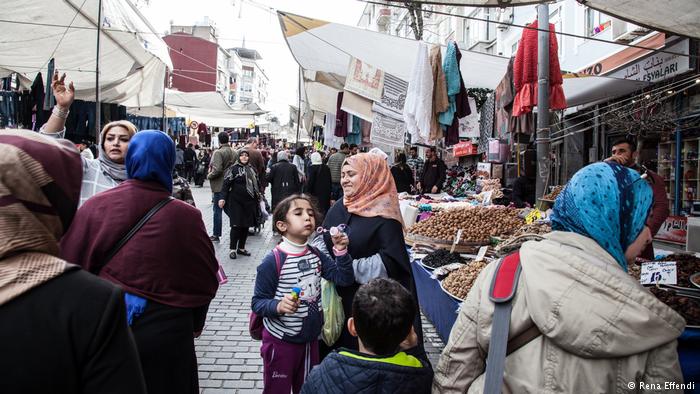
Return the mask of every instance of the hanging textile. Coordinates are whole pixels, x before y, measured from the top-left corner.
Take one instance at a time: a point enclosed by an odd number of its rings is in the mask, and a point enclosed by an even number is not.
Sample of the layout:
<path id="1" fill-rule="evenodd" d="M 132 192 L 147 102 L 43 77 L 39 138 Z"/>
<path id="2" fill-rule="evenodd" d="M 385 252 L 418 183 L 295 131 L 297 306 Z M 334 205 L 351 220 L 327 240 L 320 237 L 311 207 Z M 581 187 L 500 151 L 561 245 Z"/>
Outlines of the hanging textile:
<path id="1" fill-rule="evenodd" d="M 495 94 L 491 93 L 482 107 L 480 115 L 480 123 L 479 128 L 480 132 L 479 143 L 477 152 L 481 154 L 488 151 L 488 140 L 493 137 L 494 127 Z"/>
<path id="2" fill-rule="evenodd" d="M 341 144 L 344 142 L 343 138 L 335 136 L 336 118 L 335 114 L 329 113 L 325 116 L 324 135 L 324 143 L 326 146 L 339 149 Z"/>
<path id="3" fill-rule="evenodd" d="M 480 137 L 480 130 L 479 126 L 480 116 L 476 108 L 476 100 L 472 97 L 468 97 L 468 101 L 470 106 L 471 114 L 460 119 L 459 120 L 459 138 L 475 138 Z"/>
<path id="4" fill-rule="evenodd" d="M 336 116 L 335 136 L 340 137 L 347 137 L 349 128 L 348 121 L 348 114 L 341 109 L 343 98 L 343 92 L 339 92 L 337 99 L 336 112 Z"/>
<path id="5" fill-rule="evenodd" d="M 361 143 L 361 121 L 362 119 L 356 116 L 352 115 L 348 115 L 348 122 L 351 126 L 348 135 L 344 140 L 349 144 L 354 144 L 359 146 Z"/>
<path id="6" fill-rule="evenodd" d="M 452 124 L 447 127 L 445 143 L 447 147 L 459 142 L 459 119 L 467 116 L 471 114 L 469 103 L 469 97 L 465 86 L 463 80 L 460 68 L 461 58 L 462 56 L 461 51 L 457 51 L 456 55 L 459 78 L 460 90 L 454 98 L 456 110 L 453 117 Z"/>
<path id="7" fill-rule="evenodd" d="M 460 92 L 460 76 L 459 65 L 457 57 L 459 50 L 455 42 L 450 42 L 447 47 L 443 66 L 445 74 L 448 99 L 448 108 L 439 115 L 439 123 L 448 126 L 452 124 L 456 108 L 455 96 Z"/>
<path id="8" fill-rule="evenodd" d="M 343 91 L 343 98 L 341 106 L 341 109 L 349 114 L 359 117 L 366 120 L 371 121 L 372 117 L 372 101 L 354 93 L 347 91 Z"/>
<path id="9" fill-rule="evenodd" d="M 370 143 L 377 145 L 383 145 L 391 147 L 403 148 L 404 146 L 406 131 L 406 125 L 403 121 L 387 115 L 383 112 L 374 112 L 374 117 L 371 126 Z"/>
<path id="10" fill-rule="evenodd" d="M 369 145 L 371 142 L 371 134 L 372 122 L 363 119 L 361 122 L 361 127 L 362 145 L 365 146 Z"/>
<path id="11" fill-rule="evenodd" d="M 428 45 L 420 41 L 418 53 L 411 75 L 404 108 L 404 118 L 407 130 L 412 135 L 415 142 L 428 142 L 432 117 L 433 82 L 430 64 Z"/>
<path id="12" fill-rule="evenodd" d="M 433 78 L 433 83 L 434 87 L 433 92 L 433 107 L 431 120 L 430 141 L 434 141 L 441 138 L 443 134 L 443 131 L 438 120 L 438 114 L 439 114 L 449 109 L 450 103 L 448 96 L 448 91 L 446 81 L 446 77 L 443 71 L 442 59 L 440 46 L 432 46 L 430 53 L 430 60 Z"/>
<path id="13" fill-rule="evenodd" d="M 538 27 L 537 21 L 528 26 L 534 29 L 524 29 L 517 51 L 513 68 L 513 81 L 516 94 L 514 99 L 512 116 L 518 116 L 525 113 L 531 112 L 533 107 L 537 105 L 537 76 L 538 52 L 537 48 L 538 42 L 538 30 L 533 30 Z M 558 47 L 553 23 L 549 25 L 550 34 L 549 41 L 549 82 L 550 86 L 549 101 L 551 110 L 561 110 L 567 107 L 562 85 L 563 81 L 558 58 Z"/>
<path id="14" fill-rule="evenodd" d="M 378 101 L 381 99 L 384 82 L 384 72 L 381 70 L 355 58 L 351 58 L 347 75 L 344 89 L 373 101 Z"/>
<path id="15" fill-rule="evenodd" d="M 514 59 L 513 56 L 510 60 L 506 73 L 494 92 L 495 96 L 495 126 L 497 138 L 506 138 L 510 131 L 510 126 L 512 107 L 514 96 L 514 92 L 512 80 L 513 76 L 513 67 Z"/>
<path id="16" fill-rule="evenodd" d="M 379 105 L 385 109 L 394 112 L 396 115 L 396 119 L 402 119 L 402 116 L 405 104 L 408 86 L 408 82 L 401 79 L 390 74 L 385 74 L 384 90 L 380 101 L 374 104 Z"/>

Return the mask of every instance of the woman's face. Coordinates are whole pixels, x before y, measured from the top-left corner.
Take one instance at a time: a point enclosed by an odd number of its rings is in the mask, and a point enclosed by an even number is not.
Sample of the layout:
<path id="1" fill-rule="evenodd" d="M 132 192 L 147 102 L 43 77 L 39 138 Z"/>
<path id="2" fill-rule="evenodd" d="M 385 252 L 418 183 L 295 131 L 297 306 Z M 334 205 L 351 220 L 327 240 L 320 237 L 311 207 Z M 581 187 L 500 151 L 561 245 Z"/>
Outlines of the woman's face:
<path id="1" fill-rule="evenodd" d="M 103 144 L 103 148 L 109 159 L 118 164 L 124 164 L 125 158 L 129 142 L 131 137 L 127 129 L 121 126 L 114 126 L 106 134 Z"/>
<path id="2" fill-rule="evenodd" d="M 641 255 L 649 243 L 650 244 L 652 241 L 652 237 L 650 229 L 646 225 L 637 238 L 629 246 L 625 252 L 625 258 L 628 264 L 633 264 L 636 258 Z"/>
<path id="3" fill-rule="evenodd" d="M 246 154 L 240 154 L 239 159 L 240 162 L 245 165 L 248 164 L 249 160 L 249 156 Z"/>
<path id="4" fill-rule="evenodd" d="M 349 165 L 345 164 L 342 168 L 341 175 L 341 187 L 342 185 L 344 195 L 353 196 L 359 185 L 360 179 L 360 175 L 358 171 L 357 171 Z"/>

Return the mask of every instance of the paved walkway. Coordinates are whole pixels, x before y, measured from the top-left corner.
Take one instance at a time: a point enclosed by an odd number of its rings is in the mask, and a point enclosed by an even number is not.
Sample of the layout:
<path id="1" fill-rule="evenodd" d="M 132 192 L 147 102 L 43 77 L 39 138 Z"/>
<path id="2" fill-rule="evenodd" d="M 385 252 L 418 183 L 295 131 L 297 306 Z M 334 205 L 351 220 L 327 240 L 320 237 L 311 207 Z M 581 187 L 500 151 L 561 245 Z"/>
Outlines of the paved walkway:
<path id="1" fill-rule="evenodd" d="M 260 393 L 262 389 L 262 360 L 260 354 L 260 342 L 251 339 L 248 332 L 248 321 L 257 265 L 277 242 L 277 238 L 273 236 L 269 221 L 259 235 L 249 237 L 246 247 L 253 255 L 249 257 L 240 256 L 235 260 L 229 260 L 229 228 L 228 219 L 224 213 L 222 242 L 214 244 L 216 253 L 229 278 L 229 282 L 220 288 L 215 299 L 211 303 L 204 331 L 200 338 L 195 341 L 199 365 L 200 388 L 203 394 L 218 393 Z M 211 192 L 206 182 L 205 188 L 192 188 L 197 207 L 202 211 L 203 218 L 210 235 L 212 230 L 212 214 Z M 444 345 L 431 325 L 424 319 L 425 347 L 434 366 Z"/>

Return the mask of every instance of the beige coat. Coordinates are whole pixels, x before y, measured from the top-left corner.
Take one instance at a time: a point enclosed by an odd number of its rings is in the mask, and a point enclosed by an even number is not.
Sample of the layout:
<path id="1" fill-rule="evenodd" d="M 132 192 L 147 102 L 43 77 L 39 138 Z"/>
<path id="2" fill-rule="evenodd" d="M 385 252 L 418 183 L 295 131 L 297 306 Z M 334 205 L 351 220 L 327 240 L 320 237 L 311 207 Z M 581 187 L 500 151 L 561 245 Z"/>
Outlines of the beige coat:
<path id="1" fill-rule="evenodd" d="M 552 232 L 542 242 L 526 242 L 521 249 L 522 272 L 513 305 L 509 336 L 513 338 L 534 323 L 543 334 L 507 357 L 503 393 L 588 393 L 673 392 L 663 390 L 665 382 L 683 383 L 676 348 L 676 339 L 685 327 L 684 319 L 660 301 L 620 268 L 614 259 L 593 240 L 577 234 L 566 232 Z M 433 393 L 483 393 L 485 365 L 488 350 L 494 306 L 487 296 L 496 264 L 490 264 L 480 275 L 462 307 L 436 370 Z M 649 390 L 659 384 L 662 390 Z M 640 388 L 640 382 L 651 385 Z M 635 390 L 628 390 L 632 383 Z"/>

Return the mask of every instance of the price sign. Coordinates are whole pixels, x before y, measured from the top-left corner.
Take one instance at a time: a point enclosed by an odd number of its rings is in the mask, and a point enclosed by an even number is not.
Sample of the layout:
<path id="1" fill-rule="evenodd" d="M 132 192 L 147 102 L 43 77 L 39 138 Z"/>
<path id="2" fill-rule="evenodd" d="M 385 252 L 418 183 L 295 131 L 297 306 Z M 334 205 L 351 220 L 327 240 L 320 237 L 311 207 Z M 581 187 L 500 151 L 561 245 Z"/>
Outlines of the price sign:
<path id="1" fill-rule="evenodd" d="M 640 284 L 662 284 L 677 285 L 677 271 L 676 262 L 665 262 L 651 262 L 642 264 L 640 279 Z"/>
<path id="2" fill-rule="evenodd" d="M 532 224 L 533 222 L 542 218 L 542 212 L 537 209 L 533 209 L 525 218 L 526 224 Z"/>
<path id="3" fill-rule="evenodd" d="M 463 230 L 461 229 L 460 228 L 457 232 L 455 239 L 450 250 L 450 253 L 453 253 L 456 246 L 459 242 L 460 242 Z"/>
<path id="4" fill-rule="evenodd" d="M 489 247 L 487 246 L 481 246 L 479 250 L 476 258 L 475 261 L 482 261 L 485 256 Z"/>

